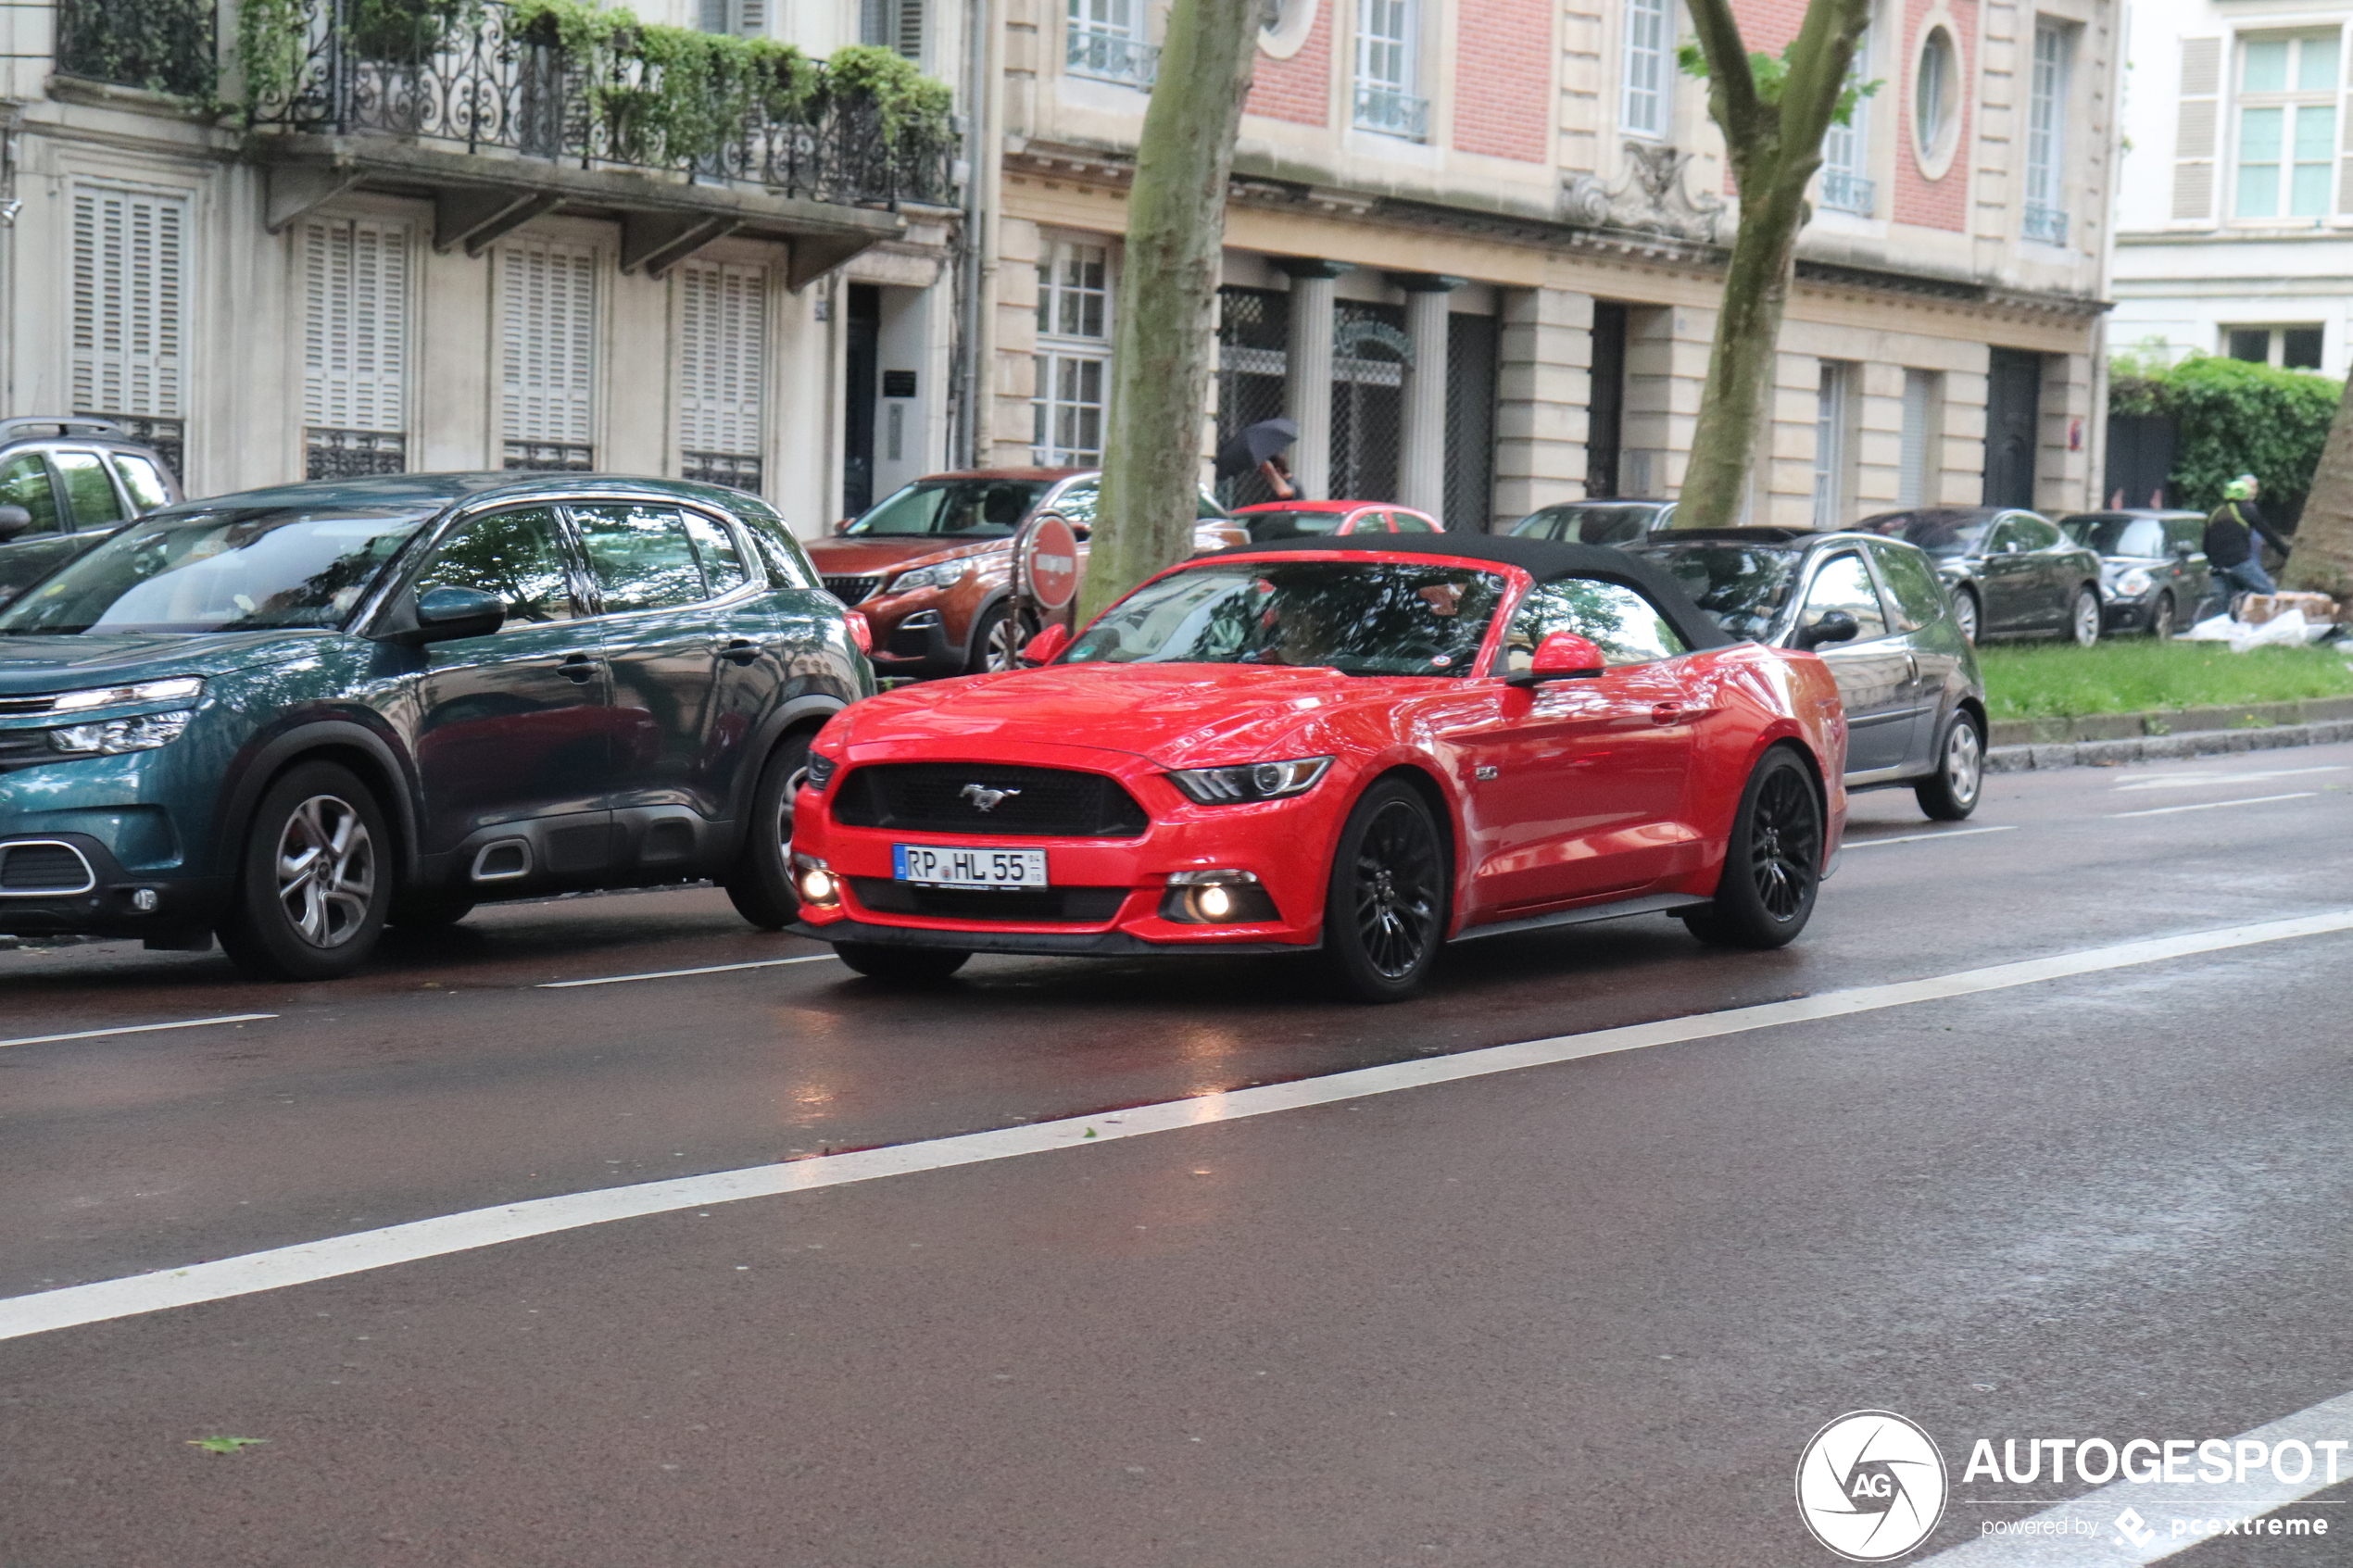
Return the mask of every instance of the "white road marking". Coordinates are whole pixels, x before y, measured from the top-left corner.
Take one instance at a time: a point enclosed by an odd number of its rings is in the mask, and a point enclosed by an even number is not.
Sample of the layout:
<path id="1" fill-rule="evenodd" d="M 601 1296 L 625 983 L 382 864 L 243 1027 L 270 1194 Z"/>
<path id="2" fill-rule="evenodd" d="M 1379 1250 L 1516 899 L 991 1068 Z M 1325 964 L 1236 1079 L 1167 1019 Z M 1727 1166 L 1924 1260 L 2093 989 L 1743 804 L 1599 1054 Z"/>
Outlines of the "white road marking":
<path id="1" fill-rule="evenodd" d="M 0 1040 L 0 1048 L 19 1046 L 87 1039 L 276 1019 L 279 1015 L 267 1013 L 254 1013 L 107 1028 Z"/>
<path id="2" fill-rule="evenodd" d="M 2308 791 L 2258 797 L 2252 797 L 2108 814 L 2111 820 L 2149 817 L 2231 807 L 2315 797 L 2319 792 Z"/>
<path id="3" fill-rule="evenodd" d="M 2257 782 L 2274 778 L 2298 776 L 2346 770 L 2347 766 L 2339 764 L 2284 769 L 2227 771 L 2206 773 L 2164 773 L 2117 784 L 2113 787 L 2120 792 Z"/>
<path id="4" fill-rule="evenodd" d="M 543 983 L 535 988 L 573 988 L 648 980 L 682 977 L 824 960 L 836 957 L 829 952 L 768 960 L 761 960 L 660 972 L 654 972 L 552 983 Z"/>
<path id="5" fill-rule="evenodd" d="M 2327 1464 L 2312 1464 L 2306 1483 L 2282 1483 L 2261 1472 L 2245 1481 L 2181 1486 L 2119 1481 L 2028 1517 L 2042 1531 L 1981 1537 L 1923 1560 L 1923 1568 L 2108 1568 L 2112 1565 L 2152 1563 L 2213 1539 L 2235 1542 L 2247 1537 L 2197 1532 L 2197 1524 L 2236 1523 L 2254 1519 L 2312 1496 L 2332 1486 Z M 2267 1451 L 2285 1442 L 2338 1441 L 2353 1433 L 2353 1394 L 2348 1392 L 2237 1436 L 2229 1451 L 2238 1456 L 2241 1442 L 2262 1442 Z M 2128 1507 L 2133 1510 L 2147 1537 L 2135 1545 L 2127 1540 L 2118 1522 Z M 2329 1521 L 2332 1537 L 2353 1522 L 2334 1517 Z M 2172 1529 L 2176 1519 L 2197 1522 L 2179 1536 Z"/>
<path id="6" fill-rule="evenodd" d="M 786 1162 L 552 1197 L 438 1217 L 171 1269 L 0 1300 L 0 1340 L 305 1284 L 596 1224 L 1116 1141 L 1589 1058 L 1961 997 L 2271 942 L 2353 931 L 2353 908 L 2306 916 L 2150 939 L 1931 977 L 1441 1056 L 1096 1114 Z"/>
<path id="7" fill-rule="evenodd" d="M 1859 839 L 1849 837 L 1843 840 L 1843 847 L 1852 849 L 1884 844 L 1898 844 L 1919 842 L 2017 830 L 2017 824 L 2010 824 L 1935 831 L 1892 837 Z"/>

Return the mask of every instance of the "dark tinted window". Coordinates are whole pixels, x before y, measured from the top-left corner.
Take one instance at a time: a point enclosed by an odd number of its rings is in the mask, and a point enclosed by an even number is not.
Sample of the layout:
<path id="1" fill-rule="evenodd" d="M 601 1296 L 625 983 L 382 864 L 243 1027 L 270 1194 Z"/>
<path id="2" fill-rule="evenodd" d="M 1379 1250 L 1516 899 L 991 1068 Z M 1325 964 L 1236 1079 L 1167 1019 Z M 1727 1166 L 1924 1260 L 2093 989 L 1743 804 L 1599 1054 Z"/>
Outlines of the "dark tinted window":
<path id="1" fill-rule="evenodd" d="M 1858 527 L 1862 531 L 1904 540 L 1937 558 L 1952 558 L 1976 553 L 1984 544 L 1991 521 L 1989 514 L 1954 510 L 1927 510 L 1895 513 L 1864 521 Z"/>
<path id="2" fill-rule="evenodd" d="M 418 590 L 445 586 L 469 587 L 499 596 L 506 605 L 510 623 L 541 623 L 570 620 L 577 613 L 570 587 L 557 518 L 552 508 L 525 508 L 491 514 L 470 521 L 459 535 L 441 544 L 417 583 Z"/>
<path id="3" fill-rule="evenodd" d="M 1419 514 L 1399 510 L 1389 514 L 1396 532 L 1403 533 L 1430 533 L 1438 531 L 1429 521 Z"/>
<path id="4" fill-rule="evenodd" d="M 1236 517 L 1253 543 L 1333 534 L 1350 515 L 1339 509 L 1301 508 L 1243 512 Z M 1373 514 L 1365 520 L 1369 527 L 1359 527 L 1364 532 L 1385 532 L 1378 521 L 1378 514 Z"/>
<path id="5" fill-rule="evenodd" d="M 170 499 L 169 488 L 157 466 L 146 458 L 132 454 L 117 453 L 111 456 L 116 471 L 137 510 L 143 513 L 169 505 Z"/>
<path id="6" fill-rule="evenodd" d="M 1887 635 L 1887 621 L 1871 578 L 1859 552 L 1849 551 L 1832 557 L 1818 567 L 1809 585 L 1800 619 L 1802 624 L 1811 626 L 1833 610 L 1844 611 L 1855 619 L 1859 628 L 1853 641 L 1860 644 Z"/>
<path id="7" fill-rule="evenodd" d="M 51 454 L 68 496 L 73 525 L 77 529 L 98 527 L 121 521 L 126 513 L 100 456 L 96 452 L 57 451 Z"/>
<path id="8" fill-rule="evenodd" d="M 1083 477 L 1070 481 L 1053 499 L 1052 509 L 1060 512 L 1068 521 L 1079 526 L 1091 526 L 1098 511 L 1100 499 L 1100 479 L 1090 477 Z"/>
<path id="9" fill-rule="evenodd" d="M 1531 667 L 1533 653 L 1546 636 L 1565 632 L 1584 636 L 1601 647 L 1606 663 L 1614 666 L 1648 662 L 1689 651 L 1684 642 L 1644 595 L 1622 584 L 1581 579 L 1564 579 L 1537 585 L 1521 604 L 1506 633 L 1505 659 L 1507 672 L 1524 672 Z"/>
<path id="10" fill-rule="evenodd" d="M 1619 545 L 1636 540 L 1652 528 L 1659 513 L 1654 506 L 1566 504 L 1539 510 L 1513 527 L 1513 533 L 1597 545 Z"/>
<path id="11" fill-rule="evenodd" d="M 712 595 L 727 593 L 749 581 L 749 572 L 733 533 L 714 520 L 694 512 L 684 513 L 686 526 Z"/>
<path id="12" fill-rule="evenodd" d="M 1882 583 L 1894 598 L 1890 607 L 1899 630 L 1911 631 L 1932 623 L 1946 611 L 1945 594 L 1927 558 L 1918 551 L 1892 542 L 1873 548 Z"/>
<path id="13" fill-rule="evenodd" d="M 2016 542 L 2009 547 L 2022 551 L 2036 551 L 2047 549 L 2061 544 L 2064 536 L 2057 526 L 2038 517 L 2020 515 L 2010 518 L 2008 526 L 2014 530 Z"/>
<path id="14" fill-rule="evenodd" d="M 872 508 L 846 531 L 852 536 L 945 535 L 977 538 L 1010 537 L 1047 487 L 1043 481 L 990 478 L 925 481 L 909 485 Z M 1065 514 L 1079 521 L 1092 520 L 1092 493 L 1084 501 L 1085 517 L 1067 509 L 1072 498 L 1065 499 Z"/>
<path id="15" fill-rule="evenodd" d="M 2203 520 L 2188 519 L 2168 519 L 2165 523 L 2168 549 L 2177 545 L 2187 544 L 2195 550 L 2202 552 L 2204 526 Z"/>
<path id="16" fill-rule="evenodd" d="M 2065 520 L 2059 527 L 2072 541 L 2103 555 L 2154 557 L 2164 555 L 2167 547 L 2164 526 L 2158 520 L 2144 518 L 2124 519 L 2082 517 Z"/>
<path id="17" fill-rule="evenodd" d="M 570 508 L 605 613 L 623 613 L 694 604 L 709 596 L 692 540 L 679 513 L 668 508 L 632 503 Z"/>
<path id="18" fill-rule="evenodd" d="M 1634 551 L 1666 569 L 1685 591 L 1730 635 L 1737 639 L 1762 640 L 1788 596 L 1797 559 L 1797 553 L 1781 547 L 1721 541 L 1694 541 L 1687 543 L 1653 543 Z"/>
<path id="19" fill-rule="evenodd" d="M 2291 327 L 2284 329 L 2282 363 L 2284 368 L 2319 370 L 2322 366 L 2323 329 L 2317 327 Z"/>
<path id="20" fill-rule="evenodd" d="M 45 461 L 38 452 L 19 453 L 0 468 L 0 504 L 23 507 L 32 518 L 31 534 L 56 533 L 59 529 L 59 512 Z"/>

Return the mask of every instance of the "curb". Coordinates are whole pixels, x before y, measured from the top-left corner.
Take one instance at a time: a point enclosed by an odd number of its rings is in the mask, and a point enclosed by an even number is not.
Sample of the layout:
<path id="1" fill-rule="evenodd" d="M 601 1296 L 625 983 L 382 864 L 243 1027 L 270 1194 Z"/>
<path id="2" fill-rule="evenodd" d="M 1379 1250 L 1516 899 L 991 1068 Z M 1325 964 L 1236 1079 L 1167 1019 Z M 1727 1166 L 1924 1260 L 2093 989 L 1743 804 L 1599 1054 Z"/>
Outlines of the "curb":
<path id="1" fill-rule="evenodd" d="M 2101 766 L 2303 746 L 2353 741 L 2353 720 L 2073 743 L 1999 746 L 1987 750 L 1984 768 L 1990 772 L 2015 772 L 2082 766 Z"/>

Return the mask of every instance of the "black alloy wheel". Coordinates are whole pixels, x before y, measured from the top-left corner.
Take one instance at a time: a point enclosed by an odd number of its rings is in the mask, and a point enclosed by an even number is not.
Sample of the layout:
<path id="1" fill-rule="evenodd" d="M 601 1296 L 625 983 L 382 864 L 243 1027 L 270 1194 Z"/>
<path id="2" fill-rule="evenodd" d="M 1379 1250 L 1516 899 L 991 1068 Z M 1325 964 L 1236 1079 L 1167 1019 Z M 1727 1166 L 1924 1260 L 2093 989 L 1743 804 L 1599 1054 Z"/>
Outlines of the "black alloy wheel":
<path id="1" fill-rule="evenodd" d="M 1419 988 L 1444 937 L 1448 907 L 1447 859 L 1438 825 L 1423 797 L 1408 784 L 1394 779 L 1378 783 L 1357 802 L 1340 834 L 1327 895 L 1324 945 L 1326 961 L 1343 993 L 1368 1003 L 1401 1000 Z"/>
<path id="2" fill-rule="evenodd" d="M 1011 602 L 1000 602 L 986 612 L 974 638 L 971 673 L 1001 672 L 1020 669 L 1019 653 L 1037 631 L 1026 615 L 1016 613 Z"/>
<path id="3" fill-rule="evenodd" d="M 2174 634 L 2176 628 L 2177 606 L 2172 593 L 2169 590 L 2160 592 L 2150 612 L 2148 630 L 2152 637 L 2159 641 L 2168 640 Z"/>
<path id="4" fill-rule="evenodd" d="M 1962 587 L 1952 596 L 1952 607 L 1955 622 L 1964 641 L 1973 645 L 1978 641 L 1982 619 L 1980 602 L 1975 592 Z"/>
<path id="5" fill-rule="evenodd" d="M 2067 633 L 2076 646 L 2088 648 L 2097 643 L 2101 630 L 2102 611 L 2096 590 L 2087 584 L 2078 586 L 2070 599 L 2068 608 Z"/>
<path id="6" fill-rule="evenodd" d="M 1744 789 L 1729 838 L 1725 862 L 1715 898 L 1710 904 L 1680 913 L 1692 935 L 1710 944 L 1755 949 L 1777 948 L 1793 940 L 1809 921 L 1818 889 L 1826 831 L 1823 803 L 1810 771 L 1793 749 L 1778 746 L 1761 759 Z"/>
<path id="7" fill-rule="evenodd" d="M 888 986 L 908 987 L 936 985 L 950 978 L 968 961 L 972 953 L 957 949 L 845 942 L 835 944 L 836 956 L 854 972 Z"/>
<path id="8" fill-rule="evenodd" d="M 1914 793 L 1923 813 L 1934 821 L 1960 821 L 1971 815 L 1982 796 L 1985 742 L 1977 719 L 1967 709 L 1957 711 L 1943 729 L 1937 752 L 1938 771 L 1917 782 Z"/>
<path id="9" fill-rule="evenodd" d="M 805 730 L 789 734 L 777 743 L 763 765 L 754 791 L 745 839 L 724 884 L 727 896 L 738 913 L 755 927 L 779 931 L 798 918 L 799 903 L 792 881 L 791 853 L 793 795 L 805 770 L 812 733 Z"/>
<path id="10" fill-rule="evenodd" d="M 391 836 L 373 792 L 347 769 L 326 761 L 297 764 L 273 783 L 258 803 L 239 855 L 237 889 L 217 934 L 233 963 L 251 979 L 313 981 L 341 977 L 358 969 L 374 949 L 390 910 L 396 882 Z"/>

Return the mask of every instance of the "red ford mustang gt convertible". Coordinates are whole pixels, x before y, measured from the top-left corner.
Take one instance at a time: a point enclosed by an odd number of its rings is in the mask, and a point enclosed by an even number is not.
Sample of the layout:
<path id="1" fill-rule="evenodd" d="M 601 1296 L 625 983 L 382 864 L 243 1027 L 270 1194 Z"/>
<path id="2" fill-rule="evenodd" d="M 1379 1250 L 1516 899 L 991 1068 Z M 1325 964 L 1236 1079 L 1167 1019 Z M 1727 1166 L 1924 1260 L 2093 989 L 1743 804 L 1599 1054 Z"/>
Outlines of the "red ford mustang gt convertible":
<path id="1" fill-rule="evenodd" d="M 790 822 L 800 933 L 834 943 L 846 964 L 885 981 L 937 981 L 975 953 L 1320 952 L 1344 991 L 1370 1001 L 1412 992 L 1444 942 L 1643 912 L 1675 912 L 1704 940 L 1755 948 L 1781 946 L 1804 928 L 1843 823 L 1844 720 L 1830 671 L 1815 656 L 1733 642 L 1659 569 L 1616 550 L 1522 538 L 1435 535 L 1344 546 L 1310 539 L 1228 550 L 1176 567 L 1145 583 L 1037 668 L 911 688 L 852 705 L 817 735 Z"/>

